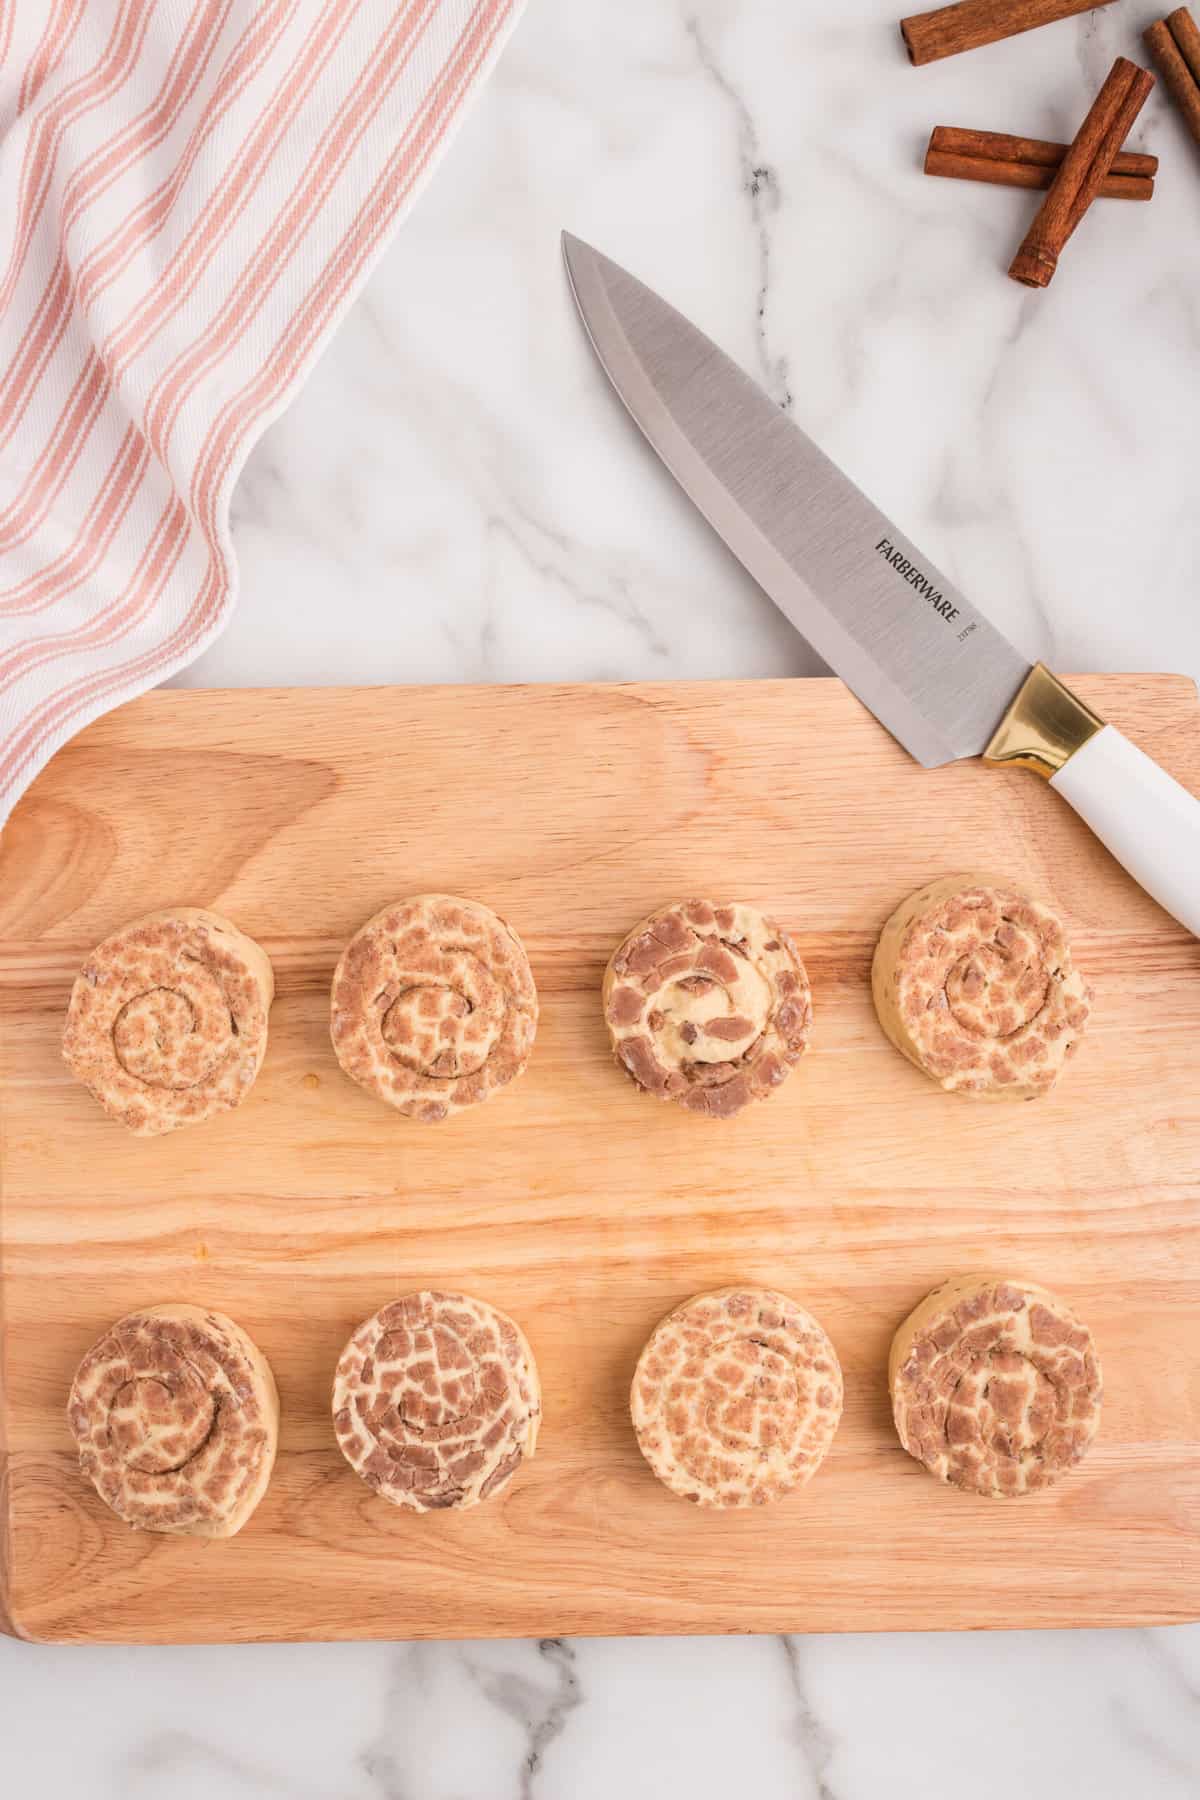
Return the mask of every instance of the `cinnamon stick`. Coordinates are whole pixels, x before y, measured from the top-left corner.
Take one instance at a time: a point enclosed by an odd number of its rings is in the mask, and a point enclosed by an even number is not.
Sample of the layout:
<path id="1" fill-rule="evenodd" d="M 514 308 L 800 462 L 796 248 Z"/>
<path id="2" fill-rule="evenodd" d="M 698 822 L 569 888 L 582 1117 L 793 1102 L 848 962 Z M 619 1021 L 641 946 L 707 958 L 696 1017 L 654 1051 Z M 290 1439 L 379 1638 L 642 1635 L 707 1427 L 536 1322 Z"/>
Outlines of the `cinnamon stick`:
<path id="1" fill-rule="evenodd" d="M 1154 83 L 1154 76 L 1123 57 L 1118 57 L 1061 163 L 1049 190 L 1009 269 L 1010 277 L 1029 286 L 1046 287 L 1054 275 L 1059 255 L 1098 192 Z"/>
<path id="2" fill-rule="evenodd" d="M 1094 6 L 1111 4 L 1113 0 L 960 0 L 956 3 L 903 19 L 899 27 L 911 62 L 918 66 L 972 49 L 1090 10 Z"/>
<path id="3" fill-rule="evenodd" d="M 1180 7 L 1144 31 L 1144 40 L 1162 75 L 1169 92 L 1176 103 L 1193 138 L 1200 144 L 1200 30 L 1186 7 Z"/>
<path id="4" fill-rule="evenodd" d="M 927 175 L 958 178 L 1033 190 L 1048 190 L 1069 147 L 1064 144 L 994 132 L 944 126 L 932 129 L 923 169 Z M 1114 159 L 1111 172 L 1098 188 L 1101 197 L 1146 200 L 1153 196 L 1158 157 L 1141 153 L 1120 152 Z"/>

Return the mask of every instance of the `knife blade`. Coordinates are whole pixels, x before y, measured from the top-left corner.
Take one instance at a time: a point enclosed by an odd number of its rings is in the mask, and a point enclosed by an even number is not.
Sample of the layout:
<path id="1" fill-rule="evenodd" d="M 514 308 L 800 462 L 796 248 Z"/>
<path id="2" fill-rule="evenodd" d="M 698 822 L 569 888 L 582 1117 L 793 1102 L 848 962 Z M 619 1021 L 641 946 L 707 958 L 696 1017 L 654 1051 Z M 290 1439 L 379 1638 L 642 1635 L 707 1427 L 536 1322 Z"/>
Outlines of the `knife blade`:
<path id="1" fill-rule="evenodd" d="M 915 758 L 927 768 L 981 752 L 1032 665 L 997 631 L 737 365 L 692 324 L 630 274 L 566 233 L 563 252 L 575 297 L 598 358 L 630 413 L 685 491 L 790 622 Z"/>
<path id="2" fill-rule="evenodd" d="M 916 760 L 928 768 L 981 753 L 988 762 L 1031 768 L 1059 791 L 1143 886 L 1194 934 L 1200 934 L 1200 802 L 1088 707 L 1040 663 L 1032 664 L 861 491 L 732 359 L 649 287 L 580 239 L 563 232 L 562 246 L 571 289 L 596 355 L 631 416 L 692 501 L 791 623 Z"/>

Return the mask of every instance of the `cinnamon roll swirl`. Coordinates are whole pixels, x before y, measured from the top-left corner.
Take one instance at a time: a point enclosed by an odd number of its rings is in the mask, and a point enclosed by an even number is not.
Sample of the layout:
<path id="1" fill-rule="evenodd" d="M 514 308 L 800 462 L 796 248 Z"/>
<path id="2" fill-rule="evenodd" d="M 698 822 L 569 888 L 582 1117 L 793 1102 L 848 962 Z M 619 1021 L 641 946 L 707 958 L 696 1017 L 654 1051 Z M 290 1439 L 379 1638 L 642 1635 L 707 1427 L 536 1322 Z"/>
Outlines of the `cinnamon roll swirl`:
<path id="1" fill-rule="evenodd" d="M 953 1277 L 927 1296 L 895 1333 L 889 1359 L 889 1380 L 895 1424 L 903 1448 L 939 1480 L 989 1498 L 1017 1496 L 1047 1488 L 1085 1455 L 1098 1429 L 1102 1396 L 1100 1363 L 1089 1331 L 1064 1302 L 1045 1289 L 1028 1282 L 991 1275 Z"/>
<path id="2" fill-rule="evenodd" d="M 872 992 L 880 1024 L 896 1048 L 943 1089 L 981 1099 L 1016 1100 L 1032 1098 L 1052 1088 L 1086 1029 L 1092 994 L 1073 962 L 1063 923 L 1049 907 L 987 877 L 965 875 L 936 880 L 909 897 L 884 926 L 872 963 Z"/>
<path id="3" fill-rule="evenodd" d="M 263 949 L 223 916 L 197 907 L 154 912 L 125 926 L 101 942 L 85 962 L 73 986 L 63 1036 L 63 1059 L 109 1114 L 140 1136 L 159 1135 L 237 1107 L 246 1098 L 259 1072 L 267 1046 L 268 1015 L 275 988 L 271 964 Z"/>
<path id="4" fill-rule="evenodd" d="M 394 902 L 367 922 L 345 948 L 334 975 L 331 1000 L 331 1037 L 342 1070 L 365 1089 L 410 1118 L 434 1123 L 484 1100 L 524 1072 L 534 1043 L 538 1012 L 536 989 L 525 950 L 515 931 L 484 905 L 454 897 L 426 895 Z"/>
<path id="5" fill-rule="evenodd" d="M 384 1499 L 417 1512 L 470 1507 L 500 1491 L 535 1450 L 541 1411 L 540 1384 L 531 1348 L 515 1321 L 487 1303 L 461 1294 L 422 1290 L 392 1302 L 359 1326 L 346 1345 L 335 1372 L 332 1413 L 339 1445 L 354 1471 Z"/>
<path id="6" fill-rule="evenodd" d="M 129 1525 L 152 1531 L 217 1538 L 233 1536 L 247 1522 L 269 1485 L 278 1441 L 279 1402 L 270 1366 L 246 1332 L 224 1314 L 185 1304 L 156 1305 L 124 1317 L 85 1355 L 76 1372 L 68 1404 L 68 1421 L 78 1447 L 81 1471 L 112 1510 Z"/>
<path id="7" fill-rule="evenodd" d="M 652 1333 L 640 1357 L 632 1384 L 631 1412 L 638 1443 L 656 1476 L 673 1492 L 702 1506 L 729 1508 L 769 1503 L 805 1485 L 818 1469 L 832 1442 L 842 1412 L 842 1374 L 833 1346 L 820 1324 L 791 1298 L 771 1290 L 735 1287 L 693 1297 L 664 1318 Z"/>
<path id="8" fill-rule="evenodd" d="M 601 997 L 615 1056 L 639 1088 L 711 1117 L 728 1117 L 775 1092 L 807 1049 L 812 1019 L 811 995 L 806 970 L 790 938 L 778 925 L 748 906 L 694 900 L 667 907 L 642 922 L 614 952 L 605 974 Z"/>

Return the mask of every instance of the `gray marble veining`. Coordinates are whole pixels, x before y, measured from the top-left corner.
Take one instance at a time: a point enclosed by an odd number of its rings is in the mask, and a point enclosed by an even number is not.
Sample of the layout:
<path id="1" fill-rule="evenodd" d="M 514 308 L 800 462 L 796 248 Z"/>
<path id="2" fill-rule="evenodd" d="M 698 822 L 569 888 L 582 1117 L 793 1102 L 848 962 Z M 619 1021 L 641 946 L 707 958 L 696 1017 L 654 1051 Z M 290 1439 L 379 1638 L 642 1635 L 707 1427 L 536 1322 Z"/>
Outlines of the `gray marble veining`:
<path id="1" fill-rule="evenodd" d="M 811 674 L 819 665 L 693 512 L 626 420 L 586 347 L 560 272 L 558 230 L 568 225 L 638 272 L 746 364 L 921 546 L 1023 646 L 1063 667 L 1200 669 L 1200 403 L 1200 158 L 1158 93 L 1134 133 L 1163 157 L 1158 195 L 1148 208 L 1099 202 L 1046 294 L 1027 294 L 1002 273 L 1030 210 L 1027 196 L 919 175 L 927 129 L 940 121 L 1065 137 L 1118 49 L 1135 56 L 1142 13 L 1124 4 L 917 72 L 908 67 L 883 0 L 844 0 L 834 9 L 777 0 L 536 0 L 428 194 L 294 406 L 250 458 L 234 506 L 241 598 L 231 629 L 182 680 L 194 685 Z M 93 1800 L 653 1800 L 752 1794 L 756 1800 L 925 1800 L 931 1795 L 1192 1799 L 1200 1790 L 1200 1626 L 1153 1632 L 77 1651 L 0 1643 L 0 1792 Z"/>

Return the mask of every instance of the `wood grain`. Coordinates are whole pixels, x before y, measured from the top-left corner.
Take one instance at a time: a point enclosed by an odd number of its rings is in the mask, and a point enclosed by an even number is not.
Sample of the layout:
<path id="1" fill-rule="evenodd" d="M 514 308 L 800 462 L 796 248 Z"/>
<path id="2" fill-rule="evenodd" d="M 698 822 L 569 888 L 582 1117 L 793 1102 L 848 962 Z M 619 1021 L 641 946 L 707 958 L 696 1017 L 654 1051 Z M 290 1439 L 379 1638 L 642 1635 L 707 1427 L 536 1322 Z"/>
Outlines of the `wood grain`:
<path id="1" fill-rule="evenodd" d="M 918 770 L 835 681 L 566 688 L 154 693 L 91 727 L 38 778 L 0 842 L 0 1104 L 3 1110 L 4 1601 L 9 1629 L 39 1640 L 141 1641 L 1126 1624 L 1200 1615 L 1200 1100 L 1200 947 L 1139 891 L 1048 789 L 1020 771 Z M 75 1362 L 108 1322 L 135 1305 L 180 1298 L 223 1308 L 248 1329 L 276 1369 L 283 1407 L 280 1459 L 269 1495 L 239 1538 L 216 1547 L 129 1532 L 79 1480 L 62 1409 Z M 900 898 L 934 874 L 991 867 L 1058 903 L 1098 997 L 1090 1035 L 1059 1091 L 1028 1106 L 984 1108 L 940 1094 L 890 1048 L 874 1022 L 867 984 L 874 934 Z M 983 1264 L 1057 1288 L 1096 1332 L 1108 1389 L 1100 1438 L 1085 1466 L 1048 1494 L 1004 1506 L 941 1490 L 899 1448 L 889 1422 L 885 1365 L 892 1330 L 932 1284 Z M 667 1495 L 641 1462 L 626 1413 L 628 1381 L 645 1335 L 685 1295 L 737 1280 L 780 1286 L 817 1314 L 834 1339 L 846 1376 L 846 1415 L 827 1464 L 805 1492 L 760 1514 L 707 1516 Z M 490 1508 L 414 1519 L 373 1498 L 343 1463 L 327 1411 L 333 1364 L 350 1327 L 393 1295 L 423 1284 L 459 1285 L 510 1311 L 529 1332 L 543 1376 L 546 1420 L 537 1458 Z M 395 894 L 457 890 L 499 909 L 523 934 L 542 994 L 542 1022 L 529 1074 L 488 1106 L 432 1129 L 397 1118 L 339 1075 L 326 1031 L 328 978 L 344 939 Z M 159 1140 L 133 1140 L 70 1081 L 57 1050 L 70 979 L 93 942 L 136 913 L 183 900 L 227 912 L 273 955 L 279 985 L 263 1075 L 241 1111 Z M 797 933 L 814 986 L 814 1049 L 772 1102 L 718 1125 L 641 1097 L 611 1066 L 597 995 L 605 958 L 624 931 L 662 902 L 694 892 L 737 897 L 774 912 Z M 1080 677 L 1079 691 L 1195 789 L 1200 783 L 1196 690 L 1183 677 Z"/>

